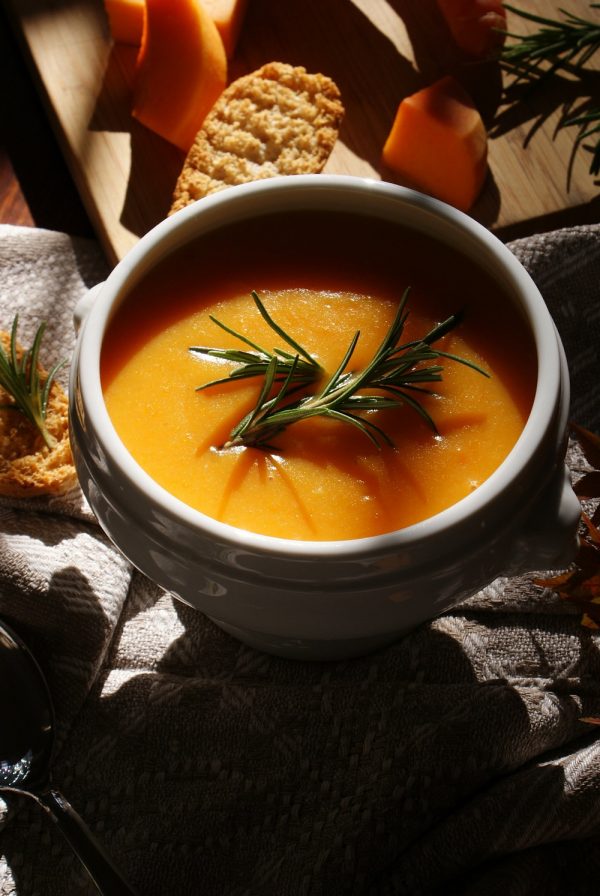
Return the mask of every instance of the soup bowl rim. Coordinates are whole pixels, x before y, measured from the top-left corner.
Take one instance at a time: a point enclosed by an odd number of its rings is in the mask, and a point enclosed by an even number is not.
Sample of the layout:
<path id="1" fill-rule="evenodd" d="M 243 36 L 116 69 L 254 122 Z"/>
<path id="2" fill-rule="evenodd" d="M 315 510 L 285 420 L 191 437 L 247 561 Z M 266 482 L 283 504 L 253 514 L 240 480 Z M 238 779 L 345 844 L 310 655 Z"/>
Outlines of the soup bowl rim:
<path id="1" fill-rule="evenodd" d="M 144 495 L 160 514 L 226 544 L 252 552 L 282 556 L 318 558 L 369 555 L 409 546 L 418 541 L 434 539 L 481 512 L 500 497 L 541 444 L 552 425 L 561 388 L 560 347 L 552 319 L 534 282 L 511 251 L 498 238 L 471 217 L 438 200 L 401 186 L 358 176 L 321 174 L 274 178 L 235 186 L 208 196 L 160 222 L 142 238 L 113 269 L 105 282 L 99 285 L 79 336 L 72 388 L 81 393 L 85 407 L 85 437 L 97 440 L 127 486 Z M 368 194 L 403 205 L 408 215 L 411 209 L 430 216 L 448 229 L 455 228 L 461 238 L 479 246 L 502 269 L 504 276 L 526 304 L 533 327 L 538 357 L 538 377 L 531 411 L 516 444 L 495 471 L 469 495 L 431 517 L 401 529 L 362 538 L 334 540 L 300 540 L 272 536 L 241 529 L 215 519 L 185 503 L 156 482 L 134 459 L 119 437 L 105 405 L 100 380 L 100 359 L 104 335 L 113 311 L 138 279 L 164 256 L 187 241 L 215 228 L 210 225 L 211 214 L 224 215 L 227 223 L 235 220 L 235 206 L 246 201 L 247 209 L 277 193 L 279 203 L 293 196 L 298 203 L 318 194 L 338 196 L 342 193 Z"/>

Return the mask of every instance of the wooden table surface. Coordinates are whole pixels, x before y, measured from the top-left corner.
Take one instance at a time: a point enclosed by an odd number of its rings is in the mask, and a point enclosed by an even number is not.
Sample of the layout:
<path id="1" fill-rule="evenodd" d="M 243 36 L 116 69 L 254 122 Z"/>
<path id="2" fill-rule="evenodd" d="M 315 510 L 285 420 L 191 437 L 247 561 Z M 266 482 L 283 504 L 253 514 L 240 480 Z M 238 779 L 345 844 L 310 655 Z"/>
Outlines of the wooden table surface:
<path id="1" fill-rule="evenodd" d="M 68 233 L 77 236 L 93 237 L 94 233 L 56 141 L 20 50 L 17 45 L 3 8 L 0 3 L 0 83 L 4 86 L 0 92 L 0 223 L 44 228 Z"/>
<path id="2" fill-rule="evenodd" d="M 59 230 L 70 234 L 94 237 L 94 232 L 51 128 L 46 111 L 40 100 L 20 47 L 4 11 L 0 5 L 0 74 L 4 88 L 0 93 L 0 222 Z M 599 221 L 598 200 L 536 219 L 528 226 L 537 232 Z M 526 225 L 498 234 L 505 240 L 528 235 Z"/>

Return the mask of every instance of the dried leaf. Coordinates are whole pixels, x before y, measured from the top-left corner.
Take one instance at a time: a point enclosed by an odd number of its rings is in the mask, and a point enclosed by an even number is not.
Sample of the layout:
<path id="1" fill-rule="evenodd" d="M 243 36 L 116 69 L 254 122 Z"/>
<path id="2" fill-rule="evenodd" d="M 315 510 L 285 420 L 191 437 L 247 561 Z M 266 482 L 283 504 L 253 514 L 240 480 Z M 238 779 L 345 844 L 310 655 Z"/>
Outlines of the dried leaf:
<path id="1" fill-rule="evenodd" d="M 584 613 L 581 620 L 581 623 L 583 626 L 593 630 L 600 630 L 600 624 L 595 622 L 587 613 Z"/>
<path id="2" fill-rule="evenodd" d="M 560 574 L 535 581 L 539 586 L 552 589 L 563 599 L 572 603 L 580 609 L 583 615 L 581 622 L 587 628 L 600 629 L 600 527 L 600 503 L 591 517 L 586 512 L 582 513 L 583 530 L 580 536 L 580 544 L 576 558 L 569 570 Z M 591 500 L 600 498 L 600 437 L 573 423 L 571 428 L 579 443 L 586 459 L 594 469 L 581 477 L 574 489 L 579 498 Z"/>

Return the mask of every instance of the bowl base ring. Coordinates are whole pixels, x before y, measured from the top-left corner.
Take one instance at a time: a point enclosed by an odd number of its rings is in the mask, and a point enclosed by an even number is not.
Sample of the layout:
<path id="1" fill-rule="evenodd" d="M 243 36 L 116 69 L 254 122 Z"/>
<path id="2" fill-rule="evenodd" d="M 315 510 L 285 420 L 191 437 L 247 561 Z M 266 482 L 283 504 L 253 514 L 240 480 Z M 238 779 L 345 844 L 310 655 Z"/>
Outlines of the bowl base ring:
<path id="1" fill-rule="evenodd" d="M 288 659 L 315 661 L 334 661 L 355 658 L 388 646 L 396 641 L 407 632 L 388 633 L 367 637 L 343 639 L 303 639 L 265 633 L 235 626 L 211 616 L 207 616 L 211 621 L 225 632 L 248 646 L 263 652 Z"/>

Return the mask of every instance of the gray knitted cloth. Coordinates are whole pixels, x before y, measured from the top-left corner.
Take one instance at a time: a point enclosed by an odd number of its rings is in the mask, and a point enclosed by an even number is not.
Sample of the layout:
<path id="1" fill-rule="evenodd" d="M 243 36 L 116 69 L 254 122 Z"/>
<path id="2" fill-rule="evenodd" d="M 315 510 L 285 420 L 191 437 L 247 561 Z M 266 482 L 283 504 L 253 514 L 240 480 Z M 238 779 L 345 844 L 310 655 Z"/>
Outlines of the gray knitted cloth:
<path id="1" fill-rule="evenodd" d="M 600 634 L 580 625 L 580 613 L 529 578 L 502 580 L 378 654 L 341 663 L 303 663 L 273 658 L 243 646 L 134 572 L 102 535 L 79 493 L 66 500 L 0 503 L 0 614 L 30 643 L 47 674 L 56 705 L 58 729 L 54 781 L 89 824 L 141 896 L 337 896 L 341 894 L 454 894 L 515 896 L 600 893 L 600 729 L 580 719 L 600 715 Z M 600 225 L 536 236 L 510 245 L 542 289 L 563 338 L 572 372 L 573 420 L 600 431 L 598 348 L 600 341 Z M 82 292 L 107 274 L 98 247 L 56 233 L 0 226 L 0 325 L 5 329 L 17 309 L 27 338 L 41 317 L 51 321 L 47 350 L 59 358 L 72 347 L 71 311 Z M 0 801 L 0 896 L 77 896 L 96 892 L 51 821 L 28 798 L 5 795 Z M 573 467 L 582 462 L 574 446 Z"/>

